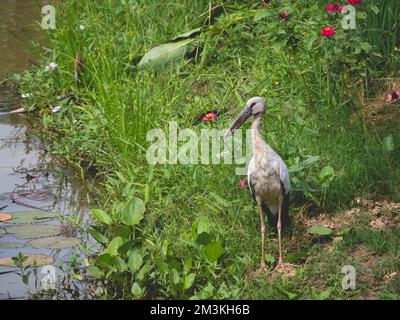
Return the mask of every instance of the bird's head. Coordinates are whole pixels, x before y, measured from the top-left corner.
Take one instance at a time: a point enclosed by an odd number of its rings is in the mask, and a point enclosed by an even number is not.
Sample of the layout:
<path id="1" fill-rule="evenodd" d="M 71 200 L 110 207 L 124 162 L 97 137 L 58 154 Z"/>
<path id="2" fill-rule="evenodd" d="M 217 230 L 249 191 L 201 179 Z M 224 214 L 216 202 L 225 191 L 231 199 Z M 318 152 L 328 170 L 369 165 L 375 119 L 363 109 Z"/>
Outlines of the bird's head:
<path id="1" fill-rule="evenodd" d="M 236 129 L 240 128 L 247 119 L 253 120 L 255 117 L 259 117 L 263 115 L 265 113 L 266 105 L 264 98 L 260 97 L 253 97 L 247 101 L 246 106 L 237 117 L 232 124 L 225 134 L 225 138 L 226 138 Z"/>

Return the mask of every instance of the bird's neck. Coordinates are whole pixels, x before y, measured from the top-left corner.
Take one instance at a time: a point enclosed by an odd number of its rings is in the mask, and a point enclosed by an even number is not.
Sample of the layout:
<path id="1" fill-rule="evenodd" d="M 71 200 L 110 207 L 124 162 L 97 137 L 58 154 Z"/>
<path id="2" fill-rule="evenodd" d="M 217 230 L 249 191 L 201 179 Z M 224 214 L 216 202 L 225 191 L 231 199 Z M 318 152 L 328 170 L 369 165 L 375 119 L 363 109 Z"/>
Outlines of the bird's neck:
<path id="1" fill-rule="evenodd" d="M 269 150 L 270 148 L 268 144 L 264 141 L 260 133 L 260 128 L 262 116 L 261 115 L 255 117 L 252 123 L 252 140 L 253 154 L 256 154 L 256 150 L 261 148 L 265 150 L 265 149 Z"/>

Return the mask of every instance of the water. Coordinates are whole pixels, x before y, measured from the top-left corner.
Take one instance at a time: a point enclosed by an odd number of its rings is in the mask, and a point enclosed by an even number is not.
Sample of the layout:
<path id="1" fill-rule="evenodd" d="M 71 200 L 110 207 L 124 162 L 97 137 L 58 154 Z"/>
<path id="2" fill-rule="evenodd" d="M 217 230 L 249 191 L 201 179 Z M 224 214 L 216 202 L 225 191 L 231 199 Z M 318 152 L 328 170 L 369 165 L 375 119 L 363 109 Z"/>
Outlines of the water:
<path id="1" fill-rule="evenodd" d="M 31 125 L 35 120 L 33 115 L 19 114 L 10 114 L 6 112 L 19 106 L 20 98 L 15 95 L 15 88 L 1 84 L 2 80 L 9 74 L 22 71 L 29 66 L 28 59 L 34 59 L 29 51 L 33 35 L 37 34 L 34 30 L 35 20 L 40 20 L 39 12 L 31 0 L 2 0 L 0 6 L 0 213 L 8 213 L 43 210 L 56 213 L 59 218 L 39 223 L 60 226 L 70 226 L 62 235 L 82 237 L 74 231 L 72 220 L 79 214 L 84 213 L 85 203 L 81 198 L 85 193 L 81 186 L 66 179 L 66 169 L 60 166 L 48 153 L 38 137 L 32 134 Z M 0 222 L 0 244 L 15 243 L 19 248 L 0 248 L 0 259 L 15 256 L 20 252 L 27 254 L 42 254 L 55 258 L 54 263 L 56 274 L 60 279 L 64 274 L 60 267 L 70 259 L 72 253 L 76 251 L 78 247 L 66 249 L 33 248 L 27 242 L 31 239 L 20 239 L 9 233 L 4 234 L 4 230 L 11 225 L 6 222 Z M 27 287 L 23 283 L 15 267 L 8 267 L 0 266 L 0 299 L 25 299 L 30 297 Z M 42 268 L 36 268 L 37 274 L 31 273 L 29 279 L 30 290 L 34 292 L 41 288 L 40 279 L 44 276 Z"/>
<path id="2" fill-rule="evenodd" d="M 38 24 L 37 21 L 41 21 L 40 14 L 40 8 L 36 5 L 43 1 L 25 0 L 0 0 L 0 78 L 6 74 L 20 72 L 26 69 L 30 64 L 27 59 L 34 59 L 30 52 L 32 48 L 31 43 L 33 39 L 39 40 Z"/>

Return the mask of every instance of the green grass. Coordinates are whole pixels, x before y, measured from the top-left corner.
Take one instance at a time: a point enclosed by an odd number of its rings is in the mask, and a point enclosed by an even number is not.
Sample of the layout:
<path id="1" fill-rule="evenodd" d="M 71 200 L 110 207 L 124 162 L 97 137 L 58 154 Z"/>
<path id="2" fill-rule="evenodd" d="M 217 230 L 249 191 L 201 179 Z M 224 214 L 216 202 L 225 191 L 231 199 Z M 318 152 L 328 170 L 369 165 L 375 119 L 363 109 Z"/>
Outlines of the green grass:
<path id="1" fill-rule="evenodd" d="M 247 6 L 233 1 L 222 5 L 227 15 L 220 16 L 212 27 L 201 36 L 202 43 L 208 48 L 207 59 L 192 61 L 184 60 L 156 71 L 136 68 L 135 64 L 142 55 L 154 46 L 168 41 L 177 35 L 207 23 L 210 7 L 207 1 L 166 1 L 154 3 L 139 0 L 135 14 L 131 14 L 132 1 L 112 0 L 97 2 L 68 0 L 58 3 L 57 29 L 47 33 L 48 40 L 42 56 L 43 63 L 58 62 L 58 70 L 51 74 L 40 71 L 31 71 L 23 76 L 23 91 L 41 94 L 27 103 L 27 108 L 41 110 L 47 137 L 53 153 L 62 156 L 78 169 L 82 179 L 87 181 L 96 197 L 99 206 L 108 210 L 112 205 L 122 203 L 135 196 L 144 200 L 146 205 L 145 221 L 141 227 L 145 238 L 156 244 L 148 250 L 150 259 L 157 253 L 163 241 L 168 240 L 177 260 L 184 261 L 190 256 L 196 264 L 197 283 L 184 295 L 167 285 L 163 286 L 164 276 L 156 272 L 148 277 L 148 297 L 177 297 L 192 294 L 207 296 L 207 284 L 212 282 L 216 290 L 224 284 L 229 287 L 207 297 L 226 297 L 225 292 L 240 289 L 237 295 L 244 298 L 318 298 L 322 291 L 331 298 L 347 298 L 353 296 L 341 289 L 340 263 L 349 256 L 352 246 L 361 243 L 376 251 L 384 238 L 359 231 L 349 244 L 324 255 L 323 245 L 305 242 L 299 253 L 318 258 L 299 270 L 294 278 L 278 278 L 270 282 L 262 276 L 254 276 L 260 257 L 259 216 L 248 191 L 238 187 L 239 178 L 231 165 L 149 165 L 146 160 L 146 135 L 151 128 L 166 129 L 169 121 L 176 121 L 181 128 L 192 128 L 197 132 L 211 125 L 203 123 L 193 127 L 195 120 L 207 110 L 230 110 L 219 116 L 211 127 L 222 130 L 228 126 L 248 98 L 256 94 L 267 98 L 267 113 L 263 123 L 264 137 L 292 169 L 293 201 L 293 216 L 304 203 L 313 203 L 312 215 L 318 209 L 338 211 L 351 205 L 355 196 L 386 197 L 398 199 L 400 174 L 399 159 L 400 126 L 392 124 L 382 127 L 369 126 L 362 116 L 365 98 L 375 96 L 379 90 L 370 86 L 368 81 L 383 74 L 390 76 L 396 71 L 393 66 L 399 59 L 392 36 L 383 42 L 361 28 L 351 32 L 339 29 L 340 21 L 324 13 L 324 5 L 307 1 L 274 1 L 269 16 L 254 22 L 255 9 L 262 10 L 255 0 Z M 214 235 L 225 249 L 223 260 L 215 266 L 205 263 L 200 254 L 185 243 L 185 235 L 190 234 L 193 222 L 200 216 L 207 216 L 211 222 Z M 55 98 L 58 94 L 72 92 L 83 102 L 79 105 L 64 102 L 60 114 L 52 114 L 45 105 L 58 103 Z M 375 27 L 398 32 L 399 26 L 393 19 L 393 2 L 380 16 L 389 16 L 381 26 L 377 17 L 371 20 Z M 82 87 L 77 87 L 72 75 L 76 52 L 80 52 L 85 61 Z M 320 27 L 331 23 L 338 27 L 336 39 L 329 41 L 319 35 Z M 114 296 L 125 297 L 129 286 L 115 275 Z M 320 181 L 320 170 L 329 165 L 335 172 L 329 181 Z M 390 134 L 395 141 L 394 150 L 388 150 L 381 141 Z M 395 283 L 381 291 L 384 298 L 394 297 Z M 287 21 L 279 22 L 278 13 L 288 7 L 290 15 Z M 275 236 L 269 240 L 269 253 L 277 257 Z M 370 41 L 373 48 L 366 50 L 357 47 L 361 41 Z M 373 288 L 367 287 L 353 295 L 359 298 Z M 87 174 L 87 169 L 95 169 L 97 174 L 94 180 Z M 319 160 L 308 165 L 309 156 L 317 156 Z M 375 52 L 379 52 L 379 63 L 374 63 Z M 290 247 L 292 239 L 284 244 Z M 228 15 L 239 11 L 237 16 Z"/>

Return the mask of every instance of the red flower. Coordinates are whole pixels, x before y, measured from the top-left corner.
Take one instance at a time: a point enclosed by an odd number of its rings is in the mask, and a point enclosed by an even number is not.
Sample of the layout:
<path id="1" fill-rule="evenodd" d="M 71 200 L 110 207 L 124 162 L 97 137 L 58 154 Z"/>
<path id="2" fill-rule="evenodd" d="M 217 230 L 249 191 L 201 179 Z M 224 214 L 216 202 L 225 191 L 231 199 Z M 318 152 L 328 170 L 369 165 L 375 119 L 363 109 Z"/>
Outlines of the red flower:
<path id="1" fill-rule="evenodd" d="M 347 0 L 347 3 L 352 5 L 356 5 L 362 3 L 362 0 Z"/>
<path id="2" fill-rule="evenodd" d="M 279 15 L 281 21 L 282 21 L 286 20 L 289 15 L 289 12 L 287 10 L 283 10 L 285 11 L 282 11 Z"/>
<path id="3" fill-rule="evenodd" d="M 245 179 L 240 179 L 239 183 L 239 187 L 242 188 L 246 187 L 247 183 L 247 180 Z"/>
<path id="4" fill-rule="evenodd" d="M 323 27 L 321 31 L 321 35 L 326 37 L 329 38 L 333 36 L 334 34 L 335 36 L 335 31 L 334 27 L 330 26 L 327 26 Z"/>
<path id="5" fill-rule="evenodd" d="M 207 122 L 214 121 L 215 120 L 217 116 L 217 112 L 213 111 L 202 115 L 201 118 L 201 119 L 203 122 Z"/>
<path id="6" fill-rule="evenodd" d="M 342 11 L 345 5 L 333 4 L 328 4 L 326 7 L 326 11 L 332 13 L 338 13 Z"/>
<path id="7" fill-rule="evenodd" d="M 391 103 L 395 102 L 399 99 L 400 95 L 400 90 L 396 90 L 398 91 L 392 91 L 387 93 L 386 97 L 386 101 L 387 103 Z"/>

